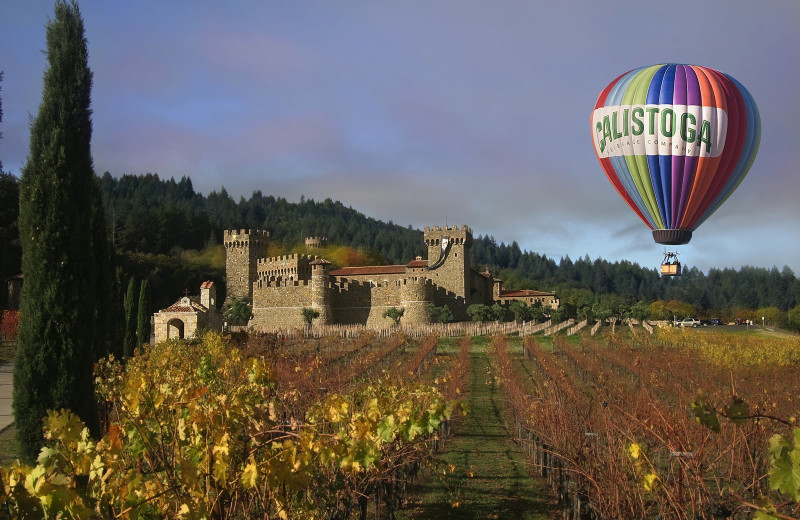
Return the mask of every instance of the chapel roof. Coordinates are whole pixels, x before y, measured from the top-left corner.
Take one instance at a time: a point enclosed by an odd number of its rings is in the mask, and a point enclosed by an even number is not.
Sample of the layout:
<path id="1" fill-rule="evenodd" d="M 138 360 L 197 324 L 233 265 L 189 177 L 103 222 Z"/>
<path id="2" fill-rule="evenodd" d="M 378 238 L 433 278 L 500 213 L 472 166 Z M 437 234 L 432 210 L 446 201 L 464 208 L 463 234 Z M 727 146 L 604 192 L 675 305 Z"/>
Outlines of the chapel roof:
<path id="1" fill-rule="evenodd" d="M 204 312 L 208 312 L 208 309 L 200 303 L 199 299 L 192 297 L 185 296 L 168 307 L 159 311 L 162 313 L 185 313 Z"/>

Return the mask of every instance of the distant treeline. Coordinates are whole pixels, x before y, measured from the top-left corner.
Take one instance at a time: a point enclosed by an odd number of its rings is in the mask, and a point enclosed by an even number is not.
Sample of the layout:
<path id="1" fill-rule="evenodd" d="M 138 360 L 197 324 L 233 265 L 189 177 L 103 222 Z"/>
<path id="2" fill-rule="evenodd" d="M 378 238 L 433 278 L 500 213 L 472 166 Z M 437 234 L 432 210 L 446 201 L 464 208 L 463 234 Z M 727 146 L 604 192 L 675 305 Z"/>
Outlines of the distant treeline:
<path id="1" fill-rule="evenodd" d="M 203 279 L 224 280 L 224 265 L 219 247 L 225 229 L 252 228 L 268 229 L 274 246 L 287 252 L 310 236 L 327 236 L 330 244 L 368 251 L 371 258 L 383 258 L 388 264 L 406 263 L 418 255 L 426 255 L 422 231 L 376 220 L 329 198 L 321 202 L 303 198 L 298 203 L 256 191 L 248 198 L 233 199 L 224 188 L 204 196 L 195 191 L 190 178 L 161 179 L 157 174 L 112 176 L 107 172 L 99 179 L 112 239 L 124 270 L 122 283 L 129 276 L 150 280 L 155 306 L 166 306 L 186 290 L 193 294 Z M 614 262 L 586 257 L 573 260 L 567 257 L 556 260 L 535 252 L 521 250 L 516 242 L 498 244 L 492 236 L 475 236 L 472 251 L 472 264 L 481 269 L 486 267 L 505 282 L 506 288 L 553 290 L 566 294 L 587 290 L 597 295 L 612 294 L 634 301 L 677 300 L 689 303 L 700 309 L 719 309 L 776 307 L 784 312 L 800 304 L 800 281 L 788 267 L 779 268 L 744 267 L 740 269 L 712 269 L 707 273 L 685 266 L 682 278 L 662 278 L 657 270 L 626 261 Z M 14 236 L 16 217 L 15 211 L 0 211 L 0 261 L 2 280 L 18 273 L 18 242 Z M 14 199 L 18 192 L 15 176 L 0 176 L 0 199 Z M 192 250 L 206 250 L 201 254 L 187 254 Z"/>
<path id="2" fill-rule="evenodd" d="M 558 292 L 569 292 L 574 289 L 586 289 L 597 295 L 614 294 L 634 301 L 677 300 L 689 303 L 700 309 L 757 309 L 771 306 L 786 311 L 800 304 L 800 281 L 789 267 L 770 269 L 746 266 L 739 269 L 712 269 L 706 274 L 694 267 L 684 267 L 681 277 L 661 277 L 657 269 L 647 269 L 629 261 L 611 262 L 601 259 L 591 260 L 588 255 L 573 261 L 568 257 L 555 260 L 534 252 L 522 251 L 516 242 L 498 245 L 493 237 L 482 236 L 475 239 L 472 251 L 473 263 L 494 267 L 509 287 L 554 290 Z"/>

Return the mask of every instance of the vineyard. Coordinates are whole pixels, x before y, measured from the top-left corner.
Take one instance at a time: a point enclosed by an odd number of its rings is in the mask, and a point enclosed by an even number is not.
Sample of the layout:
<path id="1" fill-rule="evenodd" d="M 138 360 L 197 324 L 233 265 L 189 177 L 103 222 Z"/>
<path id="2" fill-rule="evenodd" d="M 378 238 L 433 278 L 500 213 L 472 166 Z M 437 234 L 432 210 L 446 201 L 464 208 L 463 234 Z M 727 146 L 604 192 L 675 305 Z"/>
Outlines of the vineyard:
<path id="1" fill-rule="evenodd" d="M 800 486 L 800 341 L 795 338 L 658 328 L 653 334 L 635 326 L 592 335 L 588 329 L 575 336 L 507 335 L 450 337 L 377 334 L 301 336 L 235 334 L 224 337 L 210 333 L 195 341 L 173 341 L 145 348 L 125 364 L 110 359 L 99 363 L 96 372 L 104 435 L 92 440 L 78 417 L 67 411 L 52 411 L 45 422 L 47 443 L 34 467 L 17 462 L 0 470 L 0 516 L 91 518 L 267 518 L 294 519 L 481 518 L 753 518 L 798 518 Z"/>
<path id="2" fill-rule="evenodd" d="M 511 406 L 509 419 L 518 441 L 539 472 L 550 484 L 569 518 L 750 518 L 756 510 L 764 518 L 794 518 L 798 511 L 798 489 L 800 485 L 800 432 L 795 425 L 800 406 L 800 341 L 789 339 L 723 336 L 668 329 L 653 334 L 607 335 L 602 340 L 583 336 L 573 341 L 557 335 L 551 342 L 529 336 L 518 347 L 523 355 L 513 356 L 508 339 L 496 336 L 490 348 L 496 375 L 501 381 Z"/>
<path id="3" fill-rule="evenodd" d="M 48 442 L 34 468 L 17 462 L 1 471 L 0 510 L 15 516 L 50 517 L 58 513 L 71 518 L 283 518 L 345 518 L 389 518 L 400 502 L 405 484 L 439 445 L 460 405 L 444 396 L 459 392 L 447 382 L 460 379 L 458 362 L 437 385 L 423 383 L 419 376 L 433 363 L 438 342 L 435 336 L 412 342 L 400 336 L 378 339 L 367 335 L 354 342 L 331 337 L 318 341 L 297 341 L 268 336 L 250 338 L 238 345 L 212 333 L 197 342 L 166 342 L 139 353 L 124 366 L 110 359 L 97 368 L 98 389 L 105 406 L 105 435 L 95 443 L 78 418 L 66 410 L 50 412 L 44 433 Z"/>

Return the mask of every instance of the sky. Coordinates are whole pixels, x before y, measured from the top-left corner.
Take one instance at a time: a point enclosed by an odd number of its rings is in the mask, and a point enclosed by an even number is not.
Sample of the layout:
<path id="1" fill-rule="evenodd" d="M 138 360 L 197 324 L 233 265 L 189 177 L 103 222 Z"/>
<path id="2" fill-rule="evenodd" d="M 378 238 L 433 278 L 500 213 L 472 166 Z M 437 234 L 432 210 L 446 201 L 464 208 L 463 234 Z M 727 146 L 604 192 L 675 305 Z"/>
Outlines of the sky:
<path id="1" fill-rule="evenodd" d="M 590 117 L 599 93 L 616 77 L 637 67 L 668 62 L 696 64 L 726 72 L 746 86 L 758 104 L 762 128 L 761 146 L 750 172 L 728 201 L 696 231 L 690 244 L 676 248 L 684 264 L 701 268 L 788 267 L 800 276 L 800 95 L 800 1 L 678 0 L 657 3 L 626 0 L 531 1 L 527 0 L 278 1 L 142 0 L 131 2 L 80 0 L 93 74 L 93 158 L 96 172 L 114 175 L 156 173 L 162 178 L 190 176 L 196 191 L 206 194 L 223 187 L 236 198 L 258 191 L 290 200 L 331 198 L 374 218 L 420 229 L 427 225 L 469 225 L 475 233 L 555 258 L 626 260 L 657 269 L 665 248 L 653 242 L 650 230 L 621 199 L 599 166 L 592 143 Z M 3 72 L 0 158 L 5 170 L 18 175 L 28 156 L 29 127 L 41 100 L 46 23 L 53 15 L 53 1 L 27 0 L 0 5 L 0 68 Z"/>

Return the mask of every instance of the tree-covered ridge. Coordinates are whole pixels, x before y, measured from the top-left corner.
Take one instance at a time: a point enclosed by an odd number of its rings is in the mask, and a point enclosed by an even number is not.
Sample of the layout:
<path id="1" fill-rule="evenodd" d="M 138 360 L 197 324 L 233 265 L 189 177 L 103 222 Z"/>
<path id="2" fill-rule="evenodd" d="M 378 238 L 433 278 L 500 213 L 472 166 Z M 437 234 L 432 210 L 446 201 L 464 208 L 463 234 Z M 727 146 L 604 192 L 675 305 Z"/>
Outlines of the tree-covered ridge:
<path id="1" fill-rule="evenodd" d="M 328 236 L 330 246 L 345 246 L 368 253 L 370 258 L 384 258 L 387 263 L 404 263 L 425 252 L 421 231 L 378 221 L 330 199 L 319 202 L 309 199 L 293 202 L 256 191 L 247 199 L 234 200 L 223 188 L 206 196 L 195 191 L 190 178 L 162 179 L 156 174 L 112 176 L 107 172 L 99 180 L 113 239 L 126 275 L 150 280 L 154 307 L 166 306 L 185 290 L 194 291 L 205 278 L 222 282 L 224 277 L 224 254 L 220 247 L 223 229 L 262 228 L 270 230 L 275 254 L 299 250 L 306 236 Z M 472 261 L 477 270 L 488 266 L 495 276 L 504 280 L 506 288 L 553 290 L 563 299 L 588 292 L 596 296 L 614 295 L 631 302 L 684 301 L 703 311 L 773 307 L 785 311 L 800 305 L 800 281 L 789 268 L 743 267 L 739 269 L 712 269 L 705 273 L 688 265 L 680 278 L 662 278 L 657 270 L 627 261 L 612 262 L 598 258 L 555 259 L 536 252 L 522 250 L 516 242 L 498 243 L 493 237 L 479 235 L 473 240 Z M 16 197 L 17 179 L 9 175 L 0 180 L 0 194 Z M 2 221 L 15 222 L 17 214 L 9 215 Z M 12 266 L 3 279 L 18 273 Z M 10 251 L 13 243 L 3 245 L 0 251 Z M 225 288 L 220 285 L 222 300 Z"/>
<path id="2" fill-rule="evenodd" d="M 311 236 L 326 236 L 331 244 L 378 250 L 390 263 L 404 263 L 425 252 L 421 231 L 376 220 L 330 199 L 320 202 L 302 198 L 297 204 L 255 190 L 248 200 L 241 196 L 238 202 L 223 188 L 206 196 L 195 192 L 190 178 L 162 180 L 157 174 L 125 175 L 118 179 L 105 172 L 100 181 L 107 212 L 112 221 L 112 232 L 115 243 L 119 249 L 147 253 L 164 254 L 176 247 L 184 249 L 199 249 L 209 244 L 221 243 L 224 229 L 256 228 L 269 230 L 273 242 L 281 243 L 287 250 Z"/>
<path id="3" fill-rule="evenodd" d="M 204 196 L 194 190 L 190 178 L 160 179 L 157 174 L 125 175 L 118 179 L 106 172 L 100 180 L 107 213 L 113 221 L 113 236 L 118 248 L 142 253 L 165 254 L 174 249 L 200 249 L 207 245 L 220 243 L 223 229 L 260 228 L 269 230 L 273 240 L 288 250 L 301 243 L 308 236 L 328 236 L 329 244 L 374 250 L 391 263 L 404 263 L 425 252 L 421 231 L 378 221 L 328 198 L 321 202 L 303 198 L 297 203 L 256 191 L 247 199 L 234 200 L 224 188 Z M 599 258 L 592 261 L 588 255 L 573 261 L 568 257 L 557 260 L 535 252 L 522 250 L 516 242 L 498 244 L 492 236 L 476 236 L 472 249 L 472 261 L 475 266 L 488 267 L 506 282 L 506 287 L 560 291 L 588 290 L 597 295 L 613 294 L 635 301 L 678 300 L 687 302 L 700 309 L 759 308 L 773 306 L 785 311 L 800 304 L 800 282 L 789 268 L 744 267 L 740 269 L 712 269 L 706 274 L 693 267 L 685 267 L 682 278 L 662 278 L 655 268 L 646 268 L 628 261 L 611 262 Z"/>

